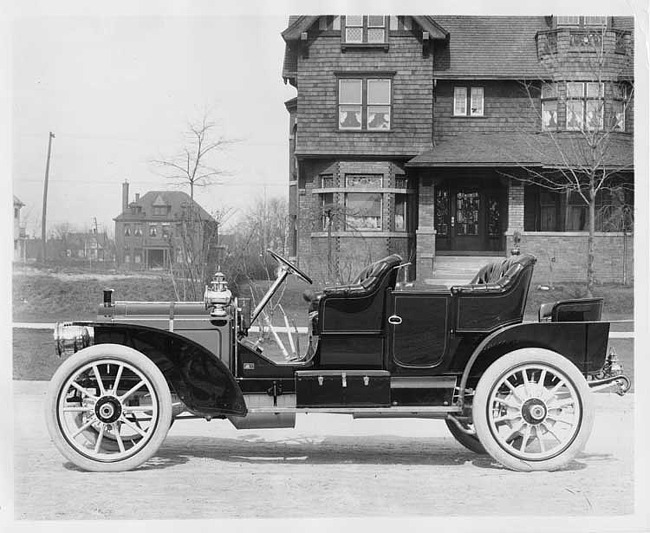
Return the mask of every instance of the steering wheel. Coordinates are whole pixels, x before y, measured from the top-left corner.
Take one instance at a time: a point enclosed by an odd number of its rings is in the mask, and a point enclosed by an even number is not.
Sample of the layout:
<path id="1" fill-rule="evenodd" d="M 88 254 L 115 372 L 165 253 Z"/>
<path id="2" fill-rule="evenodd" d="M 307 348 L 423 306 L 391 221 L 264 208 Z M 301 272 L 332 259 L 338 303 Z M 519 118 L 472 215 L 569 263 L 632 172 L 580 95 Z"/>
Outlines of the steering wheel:
<path id="1" fill-rule="evenodd" d="M 283 265 L 288 269 L 290 273 L 296 274 L 301 279 L 309 284 L 313 283 L 312 279 L 306 274 L 300 270 L 286 259 L 269 249 L 266 251 L 279 263 Z"/>

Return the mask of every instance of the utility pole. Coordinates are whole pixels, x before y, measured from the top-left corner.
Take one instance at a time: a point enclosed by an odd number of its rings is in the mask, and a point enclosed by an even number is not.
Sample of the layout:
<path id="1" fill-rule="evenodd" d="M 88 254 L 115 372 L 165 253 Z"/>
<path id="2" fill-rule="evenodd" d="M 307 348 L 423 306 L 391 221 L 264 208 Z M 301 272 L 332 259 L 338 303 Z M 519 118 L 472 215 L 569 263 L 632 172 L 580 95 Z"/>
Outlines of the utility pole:
<path id="1" fill-rule="evenodd" d="M 43 199 L 42 222 L 42 245 L 43 263 L 45 263 L 47 258 L 46 245 L 46 225 L 47 203 L 49 172 L 51 151 L 52 139 L 56 137 L 53 132 L 49 132 L 47 156 L 44 185 Z"/>

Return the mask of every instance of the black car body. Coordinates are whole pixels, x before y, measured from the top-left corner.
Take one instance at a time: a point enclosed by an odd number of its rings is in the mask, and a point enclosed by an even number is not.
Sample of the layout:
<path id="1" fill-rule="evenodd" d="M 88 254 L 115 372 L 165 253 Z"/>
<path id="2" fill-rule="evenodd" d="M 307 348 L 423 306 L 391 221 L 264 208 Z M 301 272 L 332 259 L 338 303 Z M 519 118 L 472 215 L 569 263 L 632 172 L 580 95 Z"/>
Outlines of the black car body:
<path id="1" fill-rule="evenodd" d="M 96 321 L 58 324 L 55 334 L 59 354 L 71 355 L 58 370 L 51 383 L 47 411 L 49 432 L 60 451 L 77 465 L 90 470 L 124 470 L 138 466 L 154 454 L 175 418 L 227 418 L 238 428 L 293 427 L 297 413 L 320 412 L 350 414 L 356 417 L 415 417 L 443 419 L 460 443 L 478 453 L 488 453 L 507 467 L 517 470 L 552 470 L 565 466 L 586 443 L 594 417 L 590 389 L 617 386 L 622 394 L 630 386 L 616 359 L 607 355 L 609 323 L 601 321 L 602 299 L 569 300 L 541 306 L 538 322 L 522 322 L 536 258 L 525 254 L 486 265 L 468 285 L 417 290 L 396 283 L 403 261 L 395 254 L 367 266 L 350 285 L 334 287 L 309 295 L 309 344 L 306 353 L 274 358 L 247 334 L 251 325 L 290 273 L 312 282 L 306 275 L 285 259 L 271 252 L 281 267 L 276 282 L 252 312 L 247 301 L 232 298 L 221 276 L 206 288 L 205 302 L 115 302 L 107 290 Z M 287 351 L 274 331 L 285 355 Z"/>

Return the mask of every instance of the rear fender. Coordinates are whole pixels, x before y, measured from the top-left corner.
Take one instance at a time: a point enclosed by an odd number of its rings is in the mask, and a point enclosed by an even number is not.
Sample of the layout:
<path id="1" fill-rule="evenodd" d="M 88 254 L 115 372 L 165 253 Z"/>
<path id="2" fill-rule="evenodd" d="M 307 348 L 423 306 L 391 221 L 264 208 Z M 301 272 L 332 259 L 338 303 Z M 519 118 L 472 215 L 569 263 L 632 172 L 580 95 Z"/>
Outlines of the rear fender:
<path id="1" fill-rule="evenodd" d="M 465 391 L 470 375 L 476 376 L 502 356 L 516 349 L 527 348 L 541 348 L 553 351 L 563 356 L 573 363 L 583 374 L 597 372 L 605 362 L 610 323 L 606 322 L 547 322 L 543 323 L 533 322 L 513 325 L 499 330 L 491 334 L 482 341 L 474 351 L 468 361 L 463 372 L 460 383 L 459 402 L 462 407 L 464 401 Z"/>
<path id="2" fill-rule="evenodd" d="M 171 388 L 192 413 L 202 416 L 246 416 L 247 410 L 243 395 L 231 372 L 216 354 L 188 338 L 172 332 L 140 325 L 103 323 L 101 324 L 87 324 L 93 326 L 95 335 L 95 344 L 111 343 L 130 347 L 140 352 L 153 361 L 162 372 Z"/>

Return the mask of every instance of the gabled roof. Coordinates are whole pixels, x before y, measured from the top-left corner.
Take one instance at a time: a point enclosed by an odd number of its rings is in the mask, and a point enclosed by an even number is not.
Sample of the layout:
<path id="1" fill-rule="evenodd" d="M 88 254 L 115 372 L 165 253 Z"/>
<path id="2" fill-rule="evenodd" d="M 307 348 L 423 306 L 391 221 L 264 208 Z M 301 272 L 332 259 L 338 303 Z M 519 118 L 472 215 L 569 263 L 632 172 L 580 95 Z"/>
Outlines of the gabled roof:
<path id="1" fill-rule="evenodd" d="M 488 167 L 512 167 L 521 166 L 555 168 L 575 167 L 586 164 L 590 156 L 584 137 L 581 133 L 562 133 L 552 136 L 546 133 L 488 133 L 487 134 L 475 133 L 464 134 L 446 138 L 433 149 L 416 156 L 407 163 L 407 167 L 460 167 L 465 166 Z M 613 133 L 609 136 L 607 145 L 603 158 L 603 164 L 607 167 L 633 171 L 633 141 L 630 135 Z"/>
<path id="2" fill-rule="evenodd" d="M 547 18 L 542 16 L 434 16 L 433 18 L 449 32 L 449 38 L 447 42 L 437 45 L 434 54 L 434 74 L 436 78 L 444 78 L 495 79 L 499 78 L 536 79 L 544 76 L 545 72 L 537 57 L 536 35 L 538 31 L 549 29 Z"/>
<path id="3" fill-rule="evenodd" d="M 113 220 L 117 221 L 165 220 L 179 218 L 183 211 L 191 205 L 191 198 L 187 193 L 180 191 L 149 191 L 142 196 L 136 201 L 130 203 L 126 211 L 122 213 Z M 165 217 L 153 216 L 153 206 L 171 206 L 170 214 Z M 200 220 L 213 221 L 213 217 L 206 211 L 195 201 L 194 204 L 197 208 Z M 130 207 L 141 206 L 141 214 L 134 213 Z"/>
<path id="4" fill-rule="evenodd" d="M 311 26 L 319 20 L 320 16 L 291 16 L 289 19 L 289 25 L 287 29 L 283 31 L 281 35 L 286 42 L 294 40 L 299 40 L 302 32 L 308 31 Z M 424 31 L 428 31 L 432 39 L 445 39 L 449 36 L 447 31 L 434 21 L 433 17 L 427 16 L 412 16 L 411 18 L 417 22 Z"/>
<path id="5" fill-rule="evenodd" d="M 309 30 L 318 20 L 322 16 L 303 16 L 293 15 L 289 17 L 288 26 L 281 34 L 286 43 L 284 60 L 283 65 L 283 77 L 285 80 L 295 77 L 297 70 L 297 44 L 300 40 L 301 34 Z M 440 40 L 448 39 L 449 33 L 430 16 L 410 16 L 424 31 L 429 32 L 430 38 Z"/>

